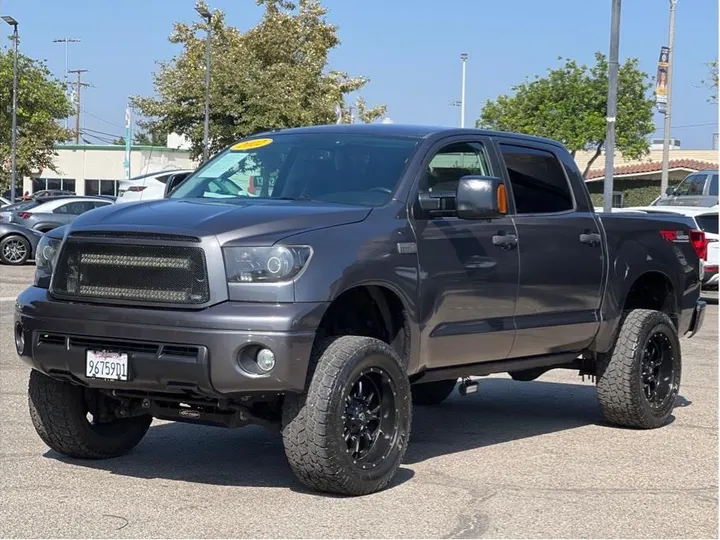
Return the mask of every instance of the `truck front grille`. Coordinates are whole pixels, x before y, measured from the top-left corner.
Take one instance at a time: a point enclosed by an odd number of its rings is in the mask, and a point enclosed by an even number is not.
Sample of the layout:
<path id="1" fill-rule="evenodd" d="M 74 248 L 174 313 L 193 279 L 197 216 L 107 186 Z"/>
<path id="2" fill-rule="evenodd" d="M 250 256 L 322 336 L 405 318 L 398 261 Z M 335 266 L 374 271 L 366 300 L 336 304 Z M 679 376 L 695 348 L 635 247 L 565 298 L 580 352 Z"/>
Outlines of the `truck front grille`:
<path id="1" fill-rule="evenodd" d="M 199 246 L 143 245 L 119 243 L 105 243 L 101 241 L 77 240 L 71 238 L 65 244 L 58 258 L 53 278 L 52 293 L 60 297 L 94 300 L 106 300 L 136 303 L 163 304 L 203 304 L 209 300 L 209 290 L 204 252 Z"/>

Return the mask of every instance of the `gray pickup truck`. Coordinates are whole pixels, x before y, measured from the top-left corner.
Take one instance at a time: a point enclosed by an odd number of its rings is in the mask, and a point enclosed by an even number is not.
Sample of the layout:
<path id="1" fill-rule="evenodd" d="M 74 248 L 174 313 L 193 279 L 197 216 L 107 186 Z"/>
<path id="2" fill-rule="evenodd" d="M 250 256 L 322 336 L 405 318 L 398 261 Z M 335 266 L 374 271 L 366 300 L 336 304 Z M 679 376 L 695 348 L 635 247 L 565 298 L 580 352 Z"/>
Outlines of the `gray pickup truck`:
<path id="1" fill-rule="evenodd" d="M 461 394 L 476 392 L 478 376 L 507 372 L 514 380 L 531 381 L 552 368 L 572 369 L 595 380 L 602 413 L 610 424 L 643 429 L 662 427 L 672 414 L 681 381 L 681 336 L 691 337 L 702 327 L 705 303 L 700 300 L 699 251 L 704 248 L 704 233 L 667 219 L 635 214 L 596 215 L 579 170 L 567 150 L 555 141 L 508 133 L 392 125 L 312 126 L 265 133 L 238 142 L 201 166 L 161 200 L 110 206 L 92 211 L 45 235 L 38 249 L 35 282 L 16 298 L 14 330 L 17 353 L 30 367 L 29 412 L 39 436 L 51 449 L 74 458 L 97 459 L 125 455 L 142 440 L 154 418 L 230 427 L 260 424 L 279 430 L 291 468 L 304 485 L 323 492 L 357 495 L 383 490 L 394 477 L 410 441 L 413 406 L 441 404 L 457 386 Z"/>

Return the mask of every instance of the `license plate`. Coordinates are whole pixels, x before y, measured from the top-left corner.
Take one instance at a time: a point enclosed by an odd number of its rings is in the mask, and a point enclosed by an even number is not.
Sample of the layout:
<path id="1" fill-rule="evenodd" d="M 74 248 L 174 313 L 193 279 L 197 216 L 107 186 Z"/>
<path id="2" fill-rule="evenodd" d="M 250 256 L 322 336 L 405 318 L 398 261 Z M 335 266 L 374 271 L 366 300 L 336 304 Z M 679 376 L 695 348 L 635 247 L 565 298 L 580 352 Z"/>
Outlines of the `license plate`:
<path id="1" fill-rule="evenodd" d="M 122 353 L 106 351 L 98 351 L 88 350 L 86 357 L 86 372 L 85 374 L 87 378 L 108 380 L 121 381 L 128 381 L 128 357 L 127 353 Z"/>

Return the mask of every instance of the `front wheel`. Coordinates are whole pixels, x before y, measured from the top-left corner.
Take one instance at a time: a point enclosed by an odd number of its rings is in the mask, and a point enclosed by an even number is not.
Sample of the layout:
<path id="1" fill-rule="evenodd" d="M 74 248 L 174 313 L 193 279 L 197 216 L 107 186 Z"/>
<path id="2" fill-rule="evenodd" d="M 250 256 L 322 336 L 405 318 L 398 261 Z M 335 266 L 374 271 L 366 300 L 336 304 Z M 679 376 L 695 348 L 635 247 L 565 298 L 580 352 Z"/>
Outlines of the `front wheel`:
<path id="1" fill-rule="evenodd" d="M 283 409 L 283 439 L 286 455 L 294 474 L 308 487 L 325 492 L 349 495 L 363 495 L 382 490 L 393 480 L 406 451 L 411 427 L 412 408 L 410 385 L 401 360 L 391 347 L 378 339 L 356 336 L 343 336 L 319 346 L 311 362 L 311 377 L 308 389 L 304 394 L 286 397 Z"/>
<path id="2" fill-rule="evenodd" d="M 93 412 L 93 403 L 98 401 L 87 398 L 98 397 L 93 392 L 67 382 L 55 380 L 33 369 L 29 381 L 29 409 L 32 422 L 39 436 L 52 450 L 73 458 L 96 459 L 110 458 L 125 455 L 137 445 L 147 432 L 152 421 L 152 417 L 148 415 L 125 418 L 114 418 L 100 422 Z M 88 414 L 93 417 L 92 422 L 88 418 Z"/>
<path id="3" fill-rule="evenodd" d="M 597 393 L 602 413 L 609 422 L 620 426 L 644 429 L 660 428 L 669 421 L 678 394 L 681 377 L 681 350 L 677 332 L 670 318 L 662 312 L 644 309 L 637 309 L 629 312 L 623 321 L 613 350 L 598 362 Z"/>

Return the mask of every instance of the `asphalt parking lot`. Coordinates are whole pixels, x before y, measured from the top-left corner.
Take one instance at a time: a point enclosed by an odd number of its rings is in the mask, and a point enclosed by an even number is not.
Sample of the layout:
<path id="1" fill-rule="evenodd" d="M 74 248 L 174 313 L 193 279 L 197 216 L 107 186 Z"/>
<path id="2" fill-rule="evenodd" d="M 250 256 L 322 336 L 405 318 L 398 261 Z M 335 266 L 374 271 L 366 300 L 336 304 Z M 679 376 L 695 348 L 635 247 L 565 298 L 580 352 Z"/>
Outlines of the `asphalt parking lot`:
<path id="1" fill-rule="evenodd" d="M 482 378 L 478 395 L 463 397 L 456 394 L 439 407 L 416 409 L 409 450 L 395 484 L 386 491 L 363 498 L 328 497 L 308 492 L 296 481 L 286 463 L 279 435 L 259 428 L 228 430 L 157 421 L 134 452 L 123 458 L 94 462 L 70 461 L 49 450 L 36 435 L 28 417 L 26 391 L 28 369 L 15 356 L 11 333 L 14 297 L 32 280 L 33 265 L 19 268 L 0 267 L 0 494 L 0 537 L 190 537 L 404 537 L 571 537 L 718 538 L 718 303 L 709 306 L 702 334 L 683 343 L 683 380 L 673 423 L 653 432 L 625 430 L 604 425 L 595 398 L 594 385 L 570 372 L 549 372 L 533 383 L 515 382 L 504 376 Z"/>

